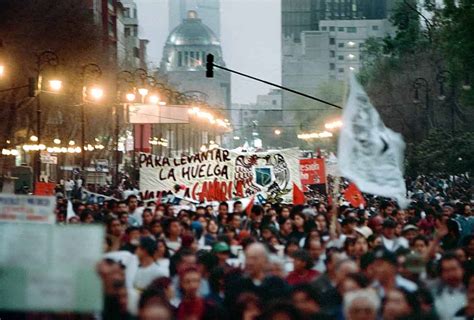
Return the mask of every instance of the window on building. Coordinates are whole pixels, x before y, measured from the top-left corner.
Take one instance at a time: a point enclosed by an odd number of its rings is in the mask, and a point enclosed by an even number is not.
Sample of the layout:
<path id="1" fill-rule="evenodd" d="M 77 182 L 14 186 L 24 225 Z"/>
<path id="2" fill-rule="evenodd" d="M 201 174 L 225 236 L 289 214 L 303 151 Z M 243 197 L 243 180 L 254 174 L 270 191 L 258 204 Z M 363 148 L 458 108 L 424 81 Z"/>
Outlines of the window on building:
<path id="1" fill-rule="evenodd" d="M 330 46 L 331 45 L 335 45 L 335 38 L 330 38 L 329 41 Z"/>
<path id="2" fill-rule="evenodd" d="M 182 67 L 183 65 L 183 56 L 181 51 L 179 51 L 178 54 L 178 67 Z"/>
<path id="3" fill-rule="evenodd" d="M 124 31 L 125 37 L 129 37 L 131 34 L 130 28 L 126 27 Z"/>
<path id="4" fill-rule="evenodd" d="M 338 43 L 338 47 L 340 48 L 344 48 L 344 43 Z"/>
<path id="5" fill-rule="evenodd" d="M 195 56 L 195 52 L 191 51 L 190 54 L 190 64 L 191 66 L 195 66 L 196 64 Z"/>
<path id="6" fill-rule="evenodd" d="M 183 65 L 185 66 L 189 66 L 189 54 L 186 50 L 184 53 L 184 58 Z"/>
<path id="7" fill-rule="evenodd" d="M 355 33 L 357 32 L 357 28 L 355 27 L 347 27 L 347 32 L 350 33 Z"/>
<path id="8" fill-rule="evenodd" d="M 364 43 L 359 43 L 359 48 L 361 48 L 365 47 Z"/>
<path id="9" fill-rule="evenodd" d="M 130 16 L 130 9 L 128 8 L 124 8 L 123 15 L 125 18 L 129 18 Z"/>
<path id="10" fill-rule="evenodd" d="M 327 27 L 326 26 L 322 26 L 324 27 L 321 27 L 322 32 L 323 31 L 327 31 Z"/>
<path id="11" fill-rule="evenodd" d="M 334 26 L 330 26 L 329 29 L 329 31 L 335 31 L 335 27 Z"/>
<path id="12" fill-rule="evenodd" d="M 330 70 L 335 70 L 335 64 L 334 63 L 330 63 L 329 68 L 330 66 Z"/>
<path id="13" fill-rule="evenodd" d="M 330 50 L 330 57 L 333 58 L 335 57 L 335 51 L 334 50 Z"/>
<path id="14" fill-rule="evenodd" d="M 372 28 L 372 30 L 376 31 L 379 30 L 379 26 L 375 25 L 373 25 Z"/>
<path id="15" fill-rule="evenodd" d="M 344 56 L 340 55 L 338 56 L 338 60 L 344 60 Z"/>
<path id="16" fill-rule="evenodd" d="M 137 8 L 134 8 L 133 11 L 133 18 L 137 18 Z"/>
<path id="17" fill-rule="evenodd" d="M 272 105 L 276 105 L 277 103 L 277 101 L 276 100 L 272 100 Z"/>
<path id="18" fill-rule="evenodd" d="M 339 68 L 338 71 L 340 73 L 344 73 L 344 68 Z"/>
<path id="19" fill-rule="evenodd" d="M 136 37 L 138 36 L 138 27 L 133 27 L 133 36 Z"/>
<path id="20" fill-rule="evenodd" d="M 344 27 L 338 27 L 338 31 L 342 31 L 343 32 L 344 31 Z"/>
<path id="21" fill-rule="evenodd" d="M 134 57 L 139 58 L 140 55 L 139 48 L 135 47 L 133 49 Z"/>

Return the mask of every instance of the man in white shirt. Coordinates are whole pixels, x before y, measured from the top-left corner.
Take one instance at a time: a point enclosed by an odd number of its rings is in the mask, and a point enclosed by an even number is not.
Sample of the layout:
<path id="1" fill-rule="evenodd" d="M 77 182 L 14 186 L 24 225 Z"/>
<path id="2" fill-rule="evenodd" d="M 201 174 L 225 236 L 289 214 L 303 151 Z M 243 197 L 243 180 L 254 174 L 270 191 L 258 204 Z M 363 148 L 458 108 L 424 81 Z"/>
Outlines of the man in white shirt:
<path id="1" fill-rule="evenodd" d="M 431 288 L 435 303 L 434 304 L 440 320 L 444 320 L 453 319 L 457 311 L 464 307 L 466 304 L 466 289 L 463 283 L 464 271 L 461 261 L 453 254 L 447 253 L 439 260 L 440 281 L 434 284 Z"/>
<path id="2" fill-rule="evenodd" d="M 389 218 L 388 218 L 386 219 L 385 219 L 382 225 L 382 243 L 385 248 L 386 249 L 391 252 L 395 252 L 398 248 L 403 247 L 408 247 L 408 244 L 396 237 L 395 231 L 397 224 L 393 219 Z"/>
<path id="3" fill-rule="evenodd" d="M 136 251 L 137 256 L 139 261 L 139 266 L 134 279 L 133 284 L 134 288 L 140 292 L 146 289 L 146 287 L 150 284 L 156 279 L 161 277 L 166 276 L 163 272 L 161 268 L 155 263 L 154 258 L 154 254 L 157 248 L 156 241 L 149 237 L 143 237 L 140 239 L 140 243 Z"/>
<path id="4" fill-rule="evenodd" d="M 141 226 L 143 223 L 142 215 L 143 213 L 144 207 L 138 207 L 138 199 L 136 195 L 129 195 L 127 199 L 127 203 L 129 214 L 129 224 L 133 226 Z"/>

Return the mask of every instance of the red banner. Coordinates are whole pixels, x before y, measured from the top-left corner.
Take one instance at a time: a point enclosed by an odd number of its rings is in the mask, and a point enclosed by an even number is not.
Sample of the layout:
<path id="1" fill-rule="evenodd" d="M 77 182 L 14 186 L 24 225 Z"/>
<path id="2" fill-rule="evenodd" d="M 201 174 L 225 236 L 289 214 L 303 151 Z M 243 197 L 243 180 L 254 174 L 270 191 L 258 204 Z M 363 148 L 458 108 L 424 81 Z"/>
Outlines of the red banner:
<path id="1" fill-rule="evenodd" d="M 313 158 L 311 159 L 300 159 L 300 169 L 301 183 L 304 185 L 325 184 L 326 182 L 325 163 L 324 158 Z"/>
<path id="2" fill-rule="evenodd" d="M 346 189 L 344 193 L 344 197 L 354 208 L 358 208 L 361 206 L 366 207 L 366 202 L 361 192 L 354 183 L 350 183 L 348 187 Z"/>
<path id="3" fill-rule="evenodd" d="M 36 182 L 35 185 L 34 195 L 47 196 L 51 196 L 55 195 L 55 183 L 40 182 Z"/>

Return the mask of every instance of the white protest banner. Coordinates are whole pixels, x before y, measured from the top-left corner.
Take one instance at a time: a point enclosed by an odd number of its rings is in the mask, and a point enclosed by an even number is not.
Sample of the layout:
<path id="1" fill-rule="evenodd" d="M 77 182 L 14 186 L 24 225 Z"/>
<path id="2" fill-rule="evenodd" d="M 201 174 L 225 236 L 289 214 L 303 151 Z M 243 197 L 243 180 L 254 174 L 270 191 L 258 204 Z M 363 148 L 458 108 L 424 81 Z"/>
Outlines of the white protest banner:
<path id="1" fill-rule="evenodd" d="M 103 204 L 105 200 L 106 201 L 113 200 L 119 201 L 119 200 L 113 197 L 108 196 L 88 191 L 89 190 L 81 189 L 81 201 L 86 203 L 89 204 Z"/>
<path id="2" fill-rule="evenodd" d="M 10 223 L 1 223 L 0 228 L 0 310 L 29 312 L 30 311 L 53 312 L 76 312 L 85 313 L 100 312 L 102 308 L 102 288 L 101 281 L 96 272 L 95 266 L 101 260 L 104 232 L 100 226 L 63 226 L 40 224 L 41 225 Z"/>
<path id="3" fill-rule="evenodd" d="M 56 201 L 55 197 L 49 196 L 33 196 L 9 194 L 0 194 L 0 221 L 30 222 L 39 223 L 48 223 L 53 224 L 55 221 L 54 209 L 55 211 Z"/>
<path id="4" fill-rule="evenodd" d="M 299 161 L 299 152 L 295 149 L 290 149 L 267 152 L 251 153 L 240 153 L 224 149 L 213 149 L 208 151 L 179 158 L 170 158 L 144 153 L 139 154 L 140 178 L 140 189 L 143 200 L 157 197 L 160 192 L 183 193 L 183 197 L 192 199 L 200 202 L 209 201 L 227 201 L 233 199 L 244 198 L 259 194 L 269 201 L 278 202 L 292 202 L 294 184 L 301 189 Z"/>
<path id="5" fill-rule="evenodd" d="M 338 154 L 339 168 L 343 176 L 353 181 L 361 191 L 385 197 L 395 198 L 402 207 L 406 205 L 406 188 L 403 176 L 403 161 L 405 145 L 401 136 L 385 126 L 376 110 L 371 103 L 366 93 L 352 75 L 349 97 L 343 113 L 341 131 L 339 141 Z"/>

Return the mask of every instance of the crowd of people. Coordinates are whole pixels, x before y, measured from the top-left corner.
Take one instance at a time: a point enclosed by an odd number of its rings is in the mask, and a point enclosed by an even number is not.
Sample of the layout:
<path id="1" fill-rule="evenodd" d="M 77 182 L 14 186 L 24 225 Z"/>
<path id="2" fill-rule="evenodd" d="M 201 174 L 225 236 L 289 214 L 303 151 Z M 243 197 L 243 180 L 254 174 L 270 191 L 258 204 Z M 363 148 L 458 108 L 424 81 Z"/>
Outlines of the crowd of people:
<path id="1" fill-rule="evenodd" d="M 58 223 L 102 223 L 106 229 L 105 254 L 97 269 L 104 286 L 104 309 L 100 319 L 183 320 L 216 319 L 318 319 L 355 320 L 438 319 L 474 319 L 474 215 L 471 207 L 472 197 L 469 180 L 420 177 L 408 183 L 411 202 L 407 209 L 402 209 L 390 200 L 367 196 L 367 208 L 354 208 L 341 200 L 330 205 L 324 197 L 309 197 L 306 205 L 276 204 L 265 203 L 246 207 L 239 201 L 187 206 L 166 204 L 155 201 L 142 201 L 133 193 L 123 200 L 109 200 L 101 204 L 73 201 L 74 216 L 67 217 L 68 199 L 60 196 L 56 212 Z"/>

